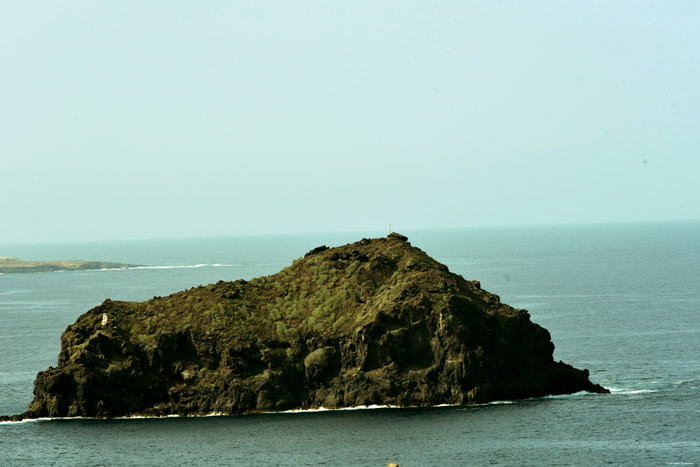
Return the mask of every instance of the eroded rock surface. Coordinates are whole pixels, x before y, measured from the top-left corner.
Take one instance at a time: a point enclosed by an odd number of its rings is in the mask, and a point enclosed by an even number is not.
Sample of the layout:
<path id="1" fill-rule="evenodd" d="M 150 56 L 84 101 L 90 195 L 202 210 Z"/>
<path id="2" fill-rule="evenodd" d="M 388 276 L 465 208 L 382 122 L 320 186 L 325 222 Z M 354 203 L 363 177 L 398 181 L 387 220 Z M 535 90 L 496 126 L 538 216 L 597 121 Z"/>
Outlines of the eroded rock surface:
<path id="1" fill-rule="evenodd" d="M 58 366 L 39 373 L 35 382 L 35 398 L 26 413 L 11 418 L 152 415 L 202 415 L 214 412 L 228 414 L 322 407 L 333 408 L 364 405 L 428 406 L 440 404 L 469 404 L 585 391 L 608 392 L 588 379 L 588 372 L 553 360 L 553 346 L 548 331 L 530 320 L 528 313 L 501 303 L 498 296 L 482 290 L 478 282 L 463 279 L 409 243 L 403 235 L 392 234 L 385 238 L 367 239 L 337 248 L 318 247 L 275 275 L 244 281 L 220 282 L 141 302 L 106 301 L 83 315 L 62 334 Z"/>

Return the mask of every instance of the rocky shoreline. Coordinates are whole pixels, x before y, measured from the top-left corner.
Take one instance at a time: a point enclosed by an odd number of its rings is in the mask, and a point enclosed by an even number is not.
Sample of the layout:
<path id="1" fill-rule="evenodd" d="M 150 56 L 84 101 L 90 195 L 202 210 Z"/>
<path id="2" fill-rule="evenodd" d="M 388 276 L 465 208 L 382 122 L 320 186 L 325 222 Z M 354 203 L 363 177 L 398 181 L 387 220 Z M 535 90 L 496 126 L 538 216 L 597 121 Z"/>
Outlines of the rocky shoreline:
<path id="1" fill-rule="evenodd" d="M 589 373 L 553 359 L 554 346 L 546 329 L 532 322 L 527 312 L 501 303 L 498 296 L 482 290 L 478 281 L 467 281 L 410 244 L 405 236 L 392 234 L 385 238 L 368 239 L 336 248 L 318 247 L 277 274 L 248 281 L 219 282 L 142 302 L 119 302 L 108 300 L 83 315 L 62 334 L 58 365 L 37 374 L 33 402 L 24 414 L 1 418 L 7 420 L 47 417 L 204 416 L 211 413 L 234 414 L 379 405 L 398 407 L 473 404 L 585 391 L 605 394 L 606 389 L 589 381 Z"/>

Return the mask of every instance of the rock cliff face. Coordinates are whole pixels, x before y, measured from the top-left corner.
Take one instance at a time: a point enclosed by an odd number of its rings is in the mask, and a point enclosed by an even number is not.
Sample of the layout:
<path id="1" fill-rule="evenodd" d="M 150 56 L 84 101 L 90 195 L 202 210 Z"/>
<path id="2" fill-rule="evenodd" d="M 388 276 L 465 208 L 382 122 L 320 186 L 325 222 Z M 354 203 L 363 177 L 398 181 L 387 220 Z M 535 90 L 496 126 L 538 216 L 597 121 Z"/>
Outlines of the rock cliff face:
<path id="1" fill-rule="evenodd" d="M 363 405 L 429 406 L 439 404 L 469 404 L 585 391 L 608 392 L 589 381 L 587 372 L 553 360 L 553 346 L 548 331 L 530 321 L 528 313 L 501 303 L 498 296 L 482 290 L 477 281 L 467 281 L 410 244 L 404 236 L 392 234 L 385 238 L 362 241 L 336 248 L 318 247 L 275 275 L 247 281 L 221 282 L 138 303 L 106 301 L 83 315 L 62 334 L 58 366 L 39 373 L 35 382 L 35 399 L 19 418 L 88 416 L 105 417 L 136 415 L 202 415 L 214 412 L 227 414 L 321 407 L 333 408 Z"/>

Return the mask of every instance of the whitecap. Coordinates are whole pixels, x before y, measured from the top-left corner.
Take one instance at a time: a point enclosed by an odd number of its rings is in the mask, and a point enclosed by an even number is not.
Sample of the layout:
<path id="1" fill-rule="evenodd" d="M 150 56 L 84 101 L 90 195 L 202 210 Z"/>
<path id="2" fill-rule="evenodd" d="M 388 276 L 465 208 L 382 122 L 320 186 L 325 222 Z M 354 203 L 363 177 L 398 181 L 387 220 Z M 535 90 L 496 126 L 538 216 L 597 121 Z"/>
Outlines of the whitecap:
<path id="1" fill-rule="evenodd" d="M 463 404 L 443 404 L 431 407 L 460 407 L 465 410 L 468 410 L 472 408 L 481 407 L 495 406 L 500 405 L 511 405 L 517 402 L 510 400 L 497 400 L 483 403 Z"/>
<path id="2" fill-rule="evenodd" d="M 342 411 L 362 410 L 375 409 L 398 408 L 398 406 L 386 405 L 363 405 L 359 406 L 336 408 L 326 408 L 322 406 L 317 408 L 307 409 L 292 409 L 284 411 L 278 412 L 269 412 L 272 413 L 310 413 L 319 412 Z"/>
<path id="3" fill-rule="evenodd" d="M 339 410 L 364 410 L 394 408 L 398 408 L 398 406 L 392 405 L 359 405 L 361 406 L 345 407 L 338 409 Z"/>
<path id="4" fill-rule="evenodd" d="M 60 420 L 67 420 L 84 419 L 84 417 L 41 417 L 37 418 L 32 418 L 24 419 L 17 421 L 4 421 L 0 422 L 0 424 L 19 424 L 36 422 L 40 422 Z"/>
<path id="5" fill-rule="evenodd" d="M 650 393 L 654 393 L 658 390 L 644 388 L 642 389 L 634 389 L 622 388 L 608 387 L 612 394 L 627 395 L 632 395 Z"/>
<path id="6" fill-rule="evenodd" d="M 592 394 L 586 391 L 580 391 L 575 393 L 567 394 L 561 394 L 544 396 L 543 398 L 550 399 L 562 399 L 578 397 L 589 395 Z"/>
<path id="7" fill-rule="evenodd" d="M 201 263 L 203 264 L 187 265 L 171 265 L 149 266 L 138 266 L 127 268 L 128 269 L 182 269 L 191 268 L 214 267 L 232 267 L 235 265 L 229 264 L 220 264 L 222 263 L 207 264 Z"/>
<path id="8" fill-rule="evenodd" d="M 132 415 L 128 416 L 114 417 L 114 419 L 121 420 L 129 420 L 152 419 L 157 419 L 174 418 L 178 418 L 181 416 L 178 414 L 170 414 L 168 415 L 151 416 L 143 415 Z"/>
<path id="9" fill-rule="evenodd" d="M 405 406 L 372 404 L 348 407 L 332 408 L 321 407 L 306 409 L 292 409 L 278 412 L 274 411 L 261 413 L 267 414 L 302 413 L 312 413 L 348 411 L 408 408 L 421 408 L 417 406 Z M 187 415 L 173 414 L 153 416 L 145 415 L 135 415 L 115 417 L 111 420 L 130 420 L 153 419 L 180 418 L 218 417 L 232 415 L 224 412 L 213 412 L 203 415 Z M 15 424 L 42 421 L 71 420 L 104 420 L 104 418 L 94 417 L 79 417 L 48 417 L 32 419 L 26 419 L 19 421 L 8 421 L 0 422 L 0 424 Z M 466 408 L 471 407 L 495 405 L 505 405 L 514 404 L 514 401 L 494 401 L 482 404 L 476 404 L 469 406 L 465 406 L 461 404 L 440 404 L 429 407 L 433 408 L 456 407 L 462 407 Z"/>

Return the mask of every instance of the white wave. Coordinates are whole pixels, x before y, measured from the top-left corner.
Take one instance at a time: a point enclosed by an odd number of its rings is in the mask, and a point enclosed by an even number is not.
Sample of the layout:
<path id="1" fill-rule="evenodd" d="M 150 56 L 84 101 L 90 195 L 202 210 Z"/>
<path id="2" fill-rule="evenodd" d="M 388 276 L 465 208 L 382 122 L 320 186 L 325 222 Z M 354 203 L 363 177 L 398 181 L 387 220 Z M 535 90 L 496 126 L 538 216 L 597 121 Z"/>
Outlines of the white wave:
<path id="1" fill-rule="evenodd" d="M 26 419 L 28 420 L 12 421 L 0 421 L 0 425 L 4 425 L 21 424 L 30 422 L 37 421 L 37 419 Z"/>
<path id="2" fill-rule="evenodd" d="M 293 409 L 277 412 L 273 411 L 269 412 L 262 412 L 268 414 L 293 413 L 312 413 L 365 410 L 387 409 L 408 408 L 420 408 L 417 406 L 408 406 L 402 407 L 394 405 L 381 405 L 373 404 L 348 407 L 334 408 L 321 407 L 310 409 Z M 204 415 L 185 415 L 173 414 L 158 416 L 136 415 L 114 417 L 113 420 L 130 420 L 153 419 L 182 418 L 215 417 L 232 415 L 221 412 L 212 412 Z M 82 417 L 48 417 L 32 419 L 26 419 L 19 421 L 8 421 L 0 422 L 0 424 L 11 424 L 63 420 L 104 420 L 103 418 L 95 417 Z M 495 401 L 482 404 L 476 404 L 469 406 L 463 406 L 460 404 L 439 404 L 430 407 L 432 408 L 457 407 L 461 406 L 465 408 L 481 406 L 514 404 L 514 401 Z"/>
<path id="3" fill-rule="evenodd" d="M 88 420 L 105 420 L 105 418 L 97 417 L 89 417 L 78 416 L 74 417 L 50 417 L 30 418 L 17 421 L 2 421 L 0 424 L 17 424 L 37 422 L 56 421 Z M 181 416 L 176 414 L 172 415 L 160 416 L 154 416 L 136 415 L 120 417 L 114 417 L 113 420 L 145 419 L 150 419 L 173 418 Z"/>
<path id="4" fill-rule="evenodd" d="M 575 393 L 567 394 L 561 394 L 544 396 L 543 398 L 548 399 L 564 399 L 568 398 L 579 397 L 587 395 L 588 395 L 592 394 L 586 391 L 580 391 Z"/>
<path id="5" fill-rule="evenodd" d="M 317 408 L 307 409 L 293 409 L 282 411 L 261 412 L 264 414 L 297 413 L 311 413 L 360 410 L 391 409 L 400 408 L 399 406 L 391 405 L 362 405 L 358 406 L 335 408 L 327 408 L 322 406 Z M 122 417 L 114 417 L 117 419 L 155 419 L 168 418 L 189 417 L 176 414 L 170 414 L 172 415 L 160 416 L 148 416 L 138 415 Z M 220 412 L 212 412 L 204 415 L 194 415 L 190 417 L 209 417 L 230 416 L 231 414 Z M 431 407 L 449 407 L 456 406 L 456 404 L 442 404 Z M 495 402 L 495 404 L 501 403 L 506 404 L 513 403 L 508 401 L 503 401 L 501 402 Z"/>
<path id="6" fill-rule="evenodd" d="M 174 265 L 152 266 L 139 266 L 128 268 L 126 269 L 185 269 L 190 268 L 213 267 L 232 267 L 235 265 L 229 264 L 222 264 L 218 263 L 210 264 L 206 264 L 202 264 L 190 265 Z"/>
<path id="7" fill-rule="evenodd" d="M 69 420 L 86 419 L 83 417 L 41 417 L 39 418 L 34 418 L 24 419 L 17 421 L 4 421 L 0 422 L 0 425 L 5 424 L 21 424 L 26 423 L 41 422 L 59 420 Z"/>
<path id="8" fill-rule="evenodd" d="M 645 389 L 638 389 L 640 390 L 635 390 L 623 391 L 618 394 L 626 394 L 630 395 L 648 393 L 653 393 L 657 392 L 657 390 Z"/>
<path id="9" fill-rule="evenodd" d="M 176 418 L 184 417 L 178 414 L 169 414 L 167 415 L 152 416 L 142 415 L 134 415 L 126 416 L 114 417 L 114 419 L 119 420 L 129 420 L 152 419 L 157 419 Z"/>
<path id="10" fill-rule="evenodd" d="M 398 408 L 398 406 L 390 405 L 359 405 L 361 406 L 345 407 L 337 409 L 339 410 L 364 410 L 379 409 L 394 408 Z"/>
<path id="11" fill-rule="evenodd" d="M 363 405 L 359 406 L 337 408 L 329 408 L 321 407 L 310 409 L 293 409 L 280 412 L 270 412 L 273 413 L 309 413 L 320 412 L 341 411 L 360 410 L 375 409 L 396 408 L 399 406 L 383 405 Z"/>
<path id="12" fill-rule="evenodd" d="M 18 421 L 2 421 L 0 424 L 17 424 L 34 422 L 57 421 L 63 420 L 67 421 L 72 420 L 105 420 L 105 418 L 97 417 L 86 417 L 79 416 L 75 417 L 46 417 L 26 419 Z M 173 418 L 190 417 L 177 414 L 167 414 L 169 415 L 158 416 L 136 415 L 114 417 L 113 420 L 130 420 L 153 419 L 162 419 Z M 228 414 L 219 412 L 213 412 L 205 415 L 203 417 L 224 416 Z M 193 415 L 192 418 L 199 417 L 199 415 Z"/>
<path id="13" fill-rule="evenodd" d="M 611 393 L 611 394 L 628 395 L 642 394 L 649 393 L 654 393 L 658 390 L 650 389 L 632 389 L 626 388 L 608 387 Z"/>
<path id="14" fill-rule="evenodd" d="M 95 269 L 91 271 L 119 271 L 130 270 L 153 269 L 186 269 L 208 267 L 234 267 L 235 265 L 231 264 L 227 264 L 215 263 L 211 264 L 201 263 L 203 264 L 187 265 L 167 265 L 145 266 L 122 267 L 108 268 Z"/>
<path id="15" fill-rule="evenodd" d="M 329 408 L 321 407 L 310 409 L 292 409 L 280 412 L 270 412 L 273 413 L 307 413 L 322 412 L 343 411 L 366 410 L 384 409 L 413 408 L 424 408 L 426 407 L 412 406 L 382 405 L 378 405 L 364 405 L 348 407 L 334 408 Z M 494 401 L 489 403 L 479 404 L 475 404 L 470 406 L 466 406 L 461 404 L 438 404 L 429 407 L 431 408 L 458 407 L 465 407 L 465 408 L 478 406 L 497 405 L 513 404 L 513 401 Z"/>
<path id="16" fill-rule="evenodd" d="M 697 381 L 697 378 L 689 378 L 691 379 L 680 380 L 676 382 L 675 382 L 672 384 L 679 385 L 685 384 L 687 383 L 691 383 Z"/>
<path id="17" fill-rule="evenodd" d="M 516 401 L 508 400 L 498 400 L 484 403 L 464 404 L 442 404 L 430 407 L 462 407 L 462 409 L 467 410 L 478 407 L 483 407 L 499 405 L 511 405 L 516 403 Z"/>

